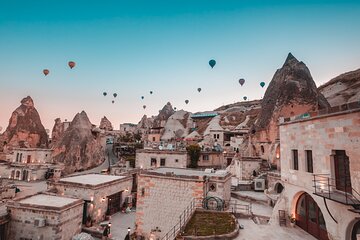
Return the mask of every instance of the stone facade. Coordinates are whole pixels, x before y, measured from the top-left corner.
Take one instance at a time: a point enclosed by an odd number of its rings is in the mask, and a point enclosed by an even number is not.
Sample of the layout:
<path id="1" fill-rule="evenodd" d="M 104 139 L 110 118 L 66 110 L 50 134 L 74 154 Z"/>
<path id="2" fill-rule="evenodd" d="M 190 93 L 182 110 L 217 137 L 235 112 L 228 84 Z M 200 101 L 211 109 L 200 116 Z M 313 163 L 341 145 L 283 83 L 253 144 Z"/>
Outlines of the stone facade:
<path id="1" fill-rule="evenodd" d="M 57 194 L 76 197 L 85 200 L 88 205 L 87 212 L 94 222 L 98 222 L 103 221 L 107 212 L 110 199 L 109 197 L 117 193 L 121 193 L 121 198 L 119 203 L 120 207 L 124 204 L 125 198 L 131 195 L 132 183 L 133 181 L 132 176 L 115 176 L 95 174 L 90 174 L 72 177 L 63 178 L 58 181 L 48 181 L 48 189 L 56 189 Z M 92 183 L 90 179 L 95 179 L 101 177 L 100 181 Z"/>
<path id="2" fill-rule="evenodd" d="M 226 167 L 226 161 L 225 163 L 223 152 L 202 151 L 201 151 L 200 156 L 198 163 L 198 167 L 201 168 L 218 168 L 222 169 Z M 188 164 L 190 164 L 190 158 L 188 158 Z"/>
<path id="3" fill-rule="evenodd" d="M 127 123 L 123 123 L 125 124 L 120 124 L 120 132 L 121 134 L 128 133 L 133 133 L 137 132 L 137 124 Z"/>
<path id="4" fill-rule="evenodd" d="M 22 163 L 35 163 L 39 164 L 44 163 L 52 163 L 51 155 L 52 151 L 51 149 L 47 149 L 27 148 L 13 148 L 13 152 L 11 162 Z"/>
<path id="5" fill-rule="evenodd" d="M 173 226 L 179 222 L 179 216 L 189 205 L 193 199 L 204 198 L 205 195 L 210 196 L 217 196 L 225 200 L 230 200 L 231 175 L 225 171 L 218 174 L 185 169 L 167 168 L 159 168 L 159 169 L 140 172 L 138 179 L 137 204 L 136 221 L 136 232 L 141 235 L 148 237 L 151 231 L 157 227 L 161 230 L 160 237 L 164 236 Z M 216 186 L 210 190 L 210 185 Z"/>
<path id="6" fill-rule="evenodd" d="M 143 149 L 141 150 L 137 150 L 136 153 L 136 160 L 135 165 L 136 167 L 146 169 L 154 167 L 169 167 L 182 168 L 186 168 L 188 160 L 187 152 L 185 151 L 178 151 L 158 150 Z M 165 159 L 166 160 L 161 160 L 161 159 Z M 161 164 L 164 163 L 164 165 Z"/>
<path id="7" fill-rule="evenodd" d="M 9 204 L 8 207 L 11 219 L 10 226 L 10 234 L 9 239 L 17 240 L 26 239 L 35 239 L 44 240 L 48 239 L 71 240 L 73 236 L 81 232 L 81 224 L 83 208 L 83 200 L 42 194 L 31 196 L 16 201 Z M 35 221 L 38 219 L 45 219 L 45 226 L 36 226 Z M 38 202 L 40 198 L 45 200 Z M 31 201 L 33 197 L 35 201 Z"/>
<path id="8" fill-rule="evenodd" d="M 254 178 L 253 175 L 253 170 L 258 171 L 261 163 L 263 159 L 258 158 L 242 157 L 236 156 L 228 167 L 229 171 L 240 180 L 251 180 Z"/>
<path id="9" fill-rule="evenodd" d="M 352 229 L 354 225 L 358 220 L 359 215 L 348 210 L 354 208 L 348 205 L 327 199 L 325 204 L 323 198 L 313 194 L 315 190 L 313 186 L 314 174 L 324 174 L 324 179 L 335 179 L 335 152 L 340 150 L 345 152 L 349 160 L 349 167 L 351 183 L 351 187 L 358 192 L 360 192 L 360 108 L 356 109 L 316 116 L 284 123 L 280 125 L 281 157 L 281 179 L 284 184 L 285 189 L 274 210 L 274 219 L 276 219 L 277 209 L 284 209 L 290 214 L 295 214 L 298 199 L 304 193 L 309 194 L 316 203 L 323 214 L 328 235 L 331 240 L 350 239 Z M 305 151 L 311 151 L 312 157 L 312 168 L 309 167 Z M 323 182 L 317 191 L 328 190 L 326 183 Z M 297 165 L 293 156 L 296 149 L 298 154 Z M 338 191 L 341 195 L 341 190 L 335 190 L 333 185 L 330 191 Z"/>

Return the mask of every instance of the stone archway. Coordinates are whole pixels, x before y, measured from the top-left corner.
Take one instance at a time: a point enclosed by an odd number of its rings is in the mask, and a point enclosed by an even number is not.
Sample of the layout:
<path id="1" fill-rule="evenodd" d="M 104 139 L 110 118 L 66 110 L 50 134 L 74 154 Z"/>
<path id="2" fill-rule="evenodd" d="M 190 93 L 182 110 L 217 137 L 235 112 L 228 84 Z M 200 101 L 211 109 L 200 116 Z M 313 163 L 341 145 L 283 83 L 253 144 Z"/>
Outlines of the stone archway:
<path id="1" fill-rule="evenodd" d="M 315 200 L 312 198 L 310 194 L 306 193 L 302 193 L 298 198 L 296 202 L 295 212 L 296 224 L 301 228 L 315 237 L 320 240 L 329 240 L 328 236 L 325 220 L 322 213 Z"/>
<path id="2" fill-rule="evenodd" d="M 17 170 L 16 172 L 15 179 L 20 180 L 22 180 L 20 178 L 20 174 L 21 174 L 20 170 Z"/>
<path id="3" fill-rule="evenodd" d="M 284 188 L 283 184 L 279 182 L 277 182 L 274 187 L 274 191 L 279 194 L 283 192 Z"/>
<path id="4" fill-rule="evenodd" d="M 356 240 L 360 238 L 360 220 L 359 220 L 356 222 L 355 223 L 352 228 L 351 235 L 351 240 Z"/>

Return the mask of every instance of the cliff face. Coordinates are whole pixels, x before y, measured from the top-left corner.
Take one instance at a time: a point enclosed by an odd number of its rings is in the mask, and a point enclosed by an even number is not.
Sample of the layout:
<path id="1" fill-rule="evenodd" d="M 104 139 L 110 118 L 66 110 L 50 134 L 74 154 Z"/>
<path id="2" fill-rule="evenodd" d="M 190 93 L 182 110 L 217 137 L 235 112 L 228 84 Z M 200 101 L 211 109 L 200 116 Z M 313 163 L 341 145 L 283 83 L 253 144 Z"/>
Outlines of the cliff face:
<path id="1" fill-rule="evenodd" d="M 55 123 L 53 127 L 52 131 L 51 146 L 53 146 L 62 136 L 64 132 L 64 126 L 60 118 L 56 118 L 55 121 Z"/>
<path id="2" fill-rule="evenodd" d="M 60 163 L 64 163 L 65 167 L 64 173 L 68 174 L 78 170 L 82 170 L 94 167 L 99 165 L 104 159 L 104 150 L 100 142 L 100 138 L 97 133 L 92 131 L 93 126 L 89 120 L 87 114 L 83 111 L 77 114 L 76 115 L 70 125 L 59 140 L 55 144 L 53 148 L 53 157 L 54 161 Z"/>
<path id="3" fill-rule="evenodd" d="M 8 147 L 14 147 L 37 148 L 48 148 L 48 136 L 44 127 L 41 122 L 40 116 L 34 106 L 33 99 L 29 96 L 21 100 L 21 105 L 13 112 L 9 121 L 9 125 L 5 131 L 0 137 L 0 147 L 2 150 L 4 142 L 6 142 Z"/>
<path id="4" fill-rule="evenodd" d="M 108 131 L 112 131 L 113 129 L 113 127 L 111 123 L 106 117 L 105 115 L 101 120 L 99 127 L 101 129 Z"/>
<path id="5" fill-rule="evenodd" d="M 332 79 L 328 82 L 318 88 L 320 92 L 324 95 L 332 107 L 333 106 L 341 105 L 343 104 L 358 101 L 360 100 L 360 69 L 345 73 L 338 76 Z"/>

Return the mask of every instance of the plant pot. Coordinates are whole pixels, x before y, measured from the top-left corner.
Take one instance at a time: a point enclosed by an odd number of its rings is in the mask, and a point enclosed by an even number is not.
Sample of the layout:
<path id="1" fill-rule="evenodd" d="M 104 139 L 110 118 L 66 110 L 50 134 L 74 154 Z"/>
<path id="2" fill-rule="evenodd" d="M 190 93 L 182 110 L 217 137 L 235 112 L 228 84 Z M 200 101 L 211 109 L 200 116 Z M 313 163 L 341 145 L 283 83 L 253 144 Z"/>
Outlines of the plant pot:
<path id="1" fill-rule="evenodd" d="M 290 226 L 293 227 L 295 227 L 296 223 L 294 222 L 290 222 Z"/>

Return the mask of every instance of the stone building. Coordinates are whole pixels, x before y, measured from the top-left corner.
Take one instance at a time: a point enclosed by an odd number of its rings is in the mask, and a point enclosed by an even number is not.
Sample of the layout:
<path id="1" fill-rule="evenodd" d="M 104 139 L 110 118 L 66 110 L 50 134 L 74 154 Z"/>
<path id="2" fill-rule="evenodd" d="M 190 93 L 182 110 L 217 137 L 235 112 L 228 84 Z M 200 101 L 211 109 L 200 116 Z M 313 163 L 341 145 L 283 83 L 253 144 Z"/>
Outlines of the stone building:
<path id="1" fill-rule="evenodd" d="M 43 194 L 35 194 L 37 195 L 28 196 L 8 204 L 8 209 L 10 213 L 10 222 L 9 239 L 16 240 L 35 239 L 44 240 L 49 239 L 70 240 L 75 235 L 81 232 L 81 224 L 83 208 L 83 200 L 68 197 Z"/>
<path id="2" fill-rule="evenodd" d="M 135 166 L 139 168 L 148 169 L 154 167 L 165 167 L 186 168 L 188 159 L 187 161 L 188 156 L 186 151 L 173 151 L 167 150 L 145 149 L 141 149 L 136 151 L 136 159 Z"/>
<path id="3" fill-rule="evenodd" d="M 133 133 L 137 132 L 137 124 L 129 123 L 122 123 L 124 124 L 120 124 L 120 133 L 122 134 L 129 133 Z"/>
<path id="4" fill-rule="evenodd" d="M 276 215 L 278 209 L 283 209 L 296 218 L 296 224 L 303 229 L 319 239 L 330 239 L 334 240 L 347 239 L 355 240 L 360 238 L 360 209 L 360 161 L 360 106 L 359 101 L 332 108 L 325 111 L 313 112 L 290 119 L 280 124 L 281 157 L 281 179 L 284 185 L 284 191 L 275 208 L 274 214 Z"/>
<path id="5" fill-rule="evenodd" d="M 131 193 L 133 180 L 131 175 L 127 176 L 118 176 L 95 174 L 84 174 L 86 175 L 81 175 L 63 178 L 58 181 L 48 181 L 48 189 L 53 189 L 58 194 L 75 197 L 85 200 L 84 205 L 83 221 L 84 223 L 88 214 L 94 222 L 99 222 L 105 219 L 105 215 L 111 215 L 120 211 L 126 199 Z"/>
<path id="6" fill-rule="evenodd" d="M 136 233 L 148 237 L 154 228 L 160 230 L 160 237 L 164 236 L 173 226 L 179 222 L 179 217 L 190 203 L 194 199 L 201 199 L 207 196 L 216 196 L 226 201 L 230 200 L 231 174 L 226 171 L 222 170 L 212 173 L 201 171 L 187 169 L 169 168 L 158 168 L 154 170 L 141 171 L 138 177 L 137 208 L 136 217 Z"/>
<path id="7" fill-rule="evenodd" d="M 51 149 L 29 148 L 13 148 L 11 152 L 7 156 L 7 161 L 0 164 L 0 176 L 9 177 L 7 178 L 26 181 L 32 181 L 44 179 L 46 172 L 51 169 L 60 168 L 52 163 L 51 155 L 52 151 Z"/>

